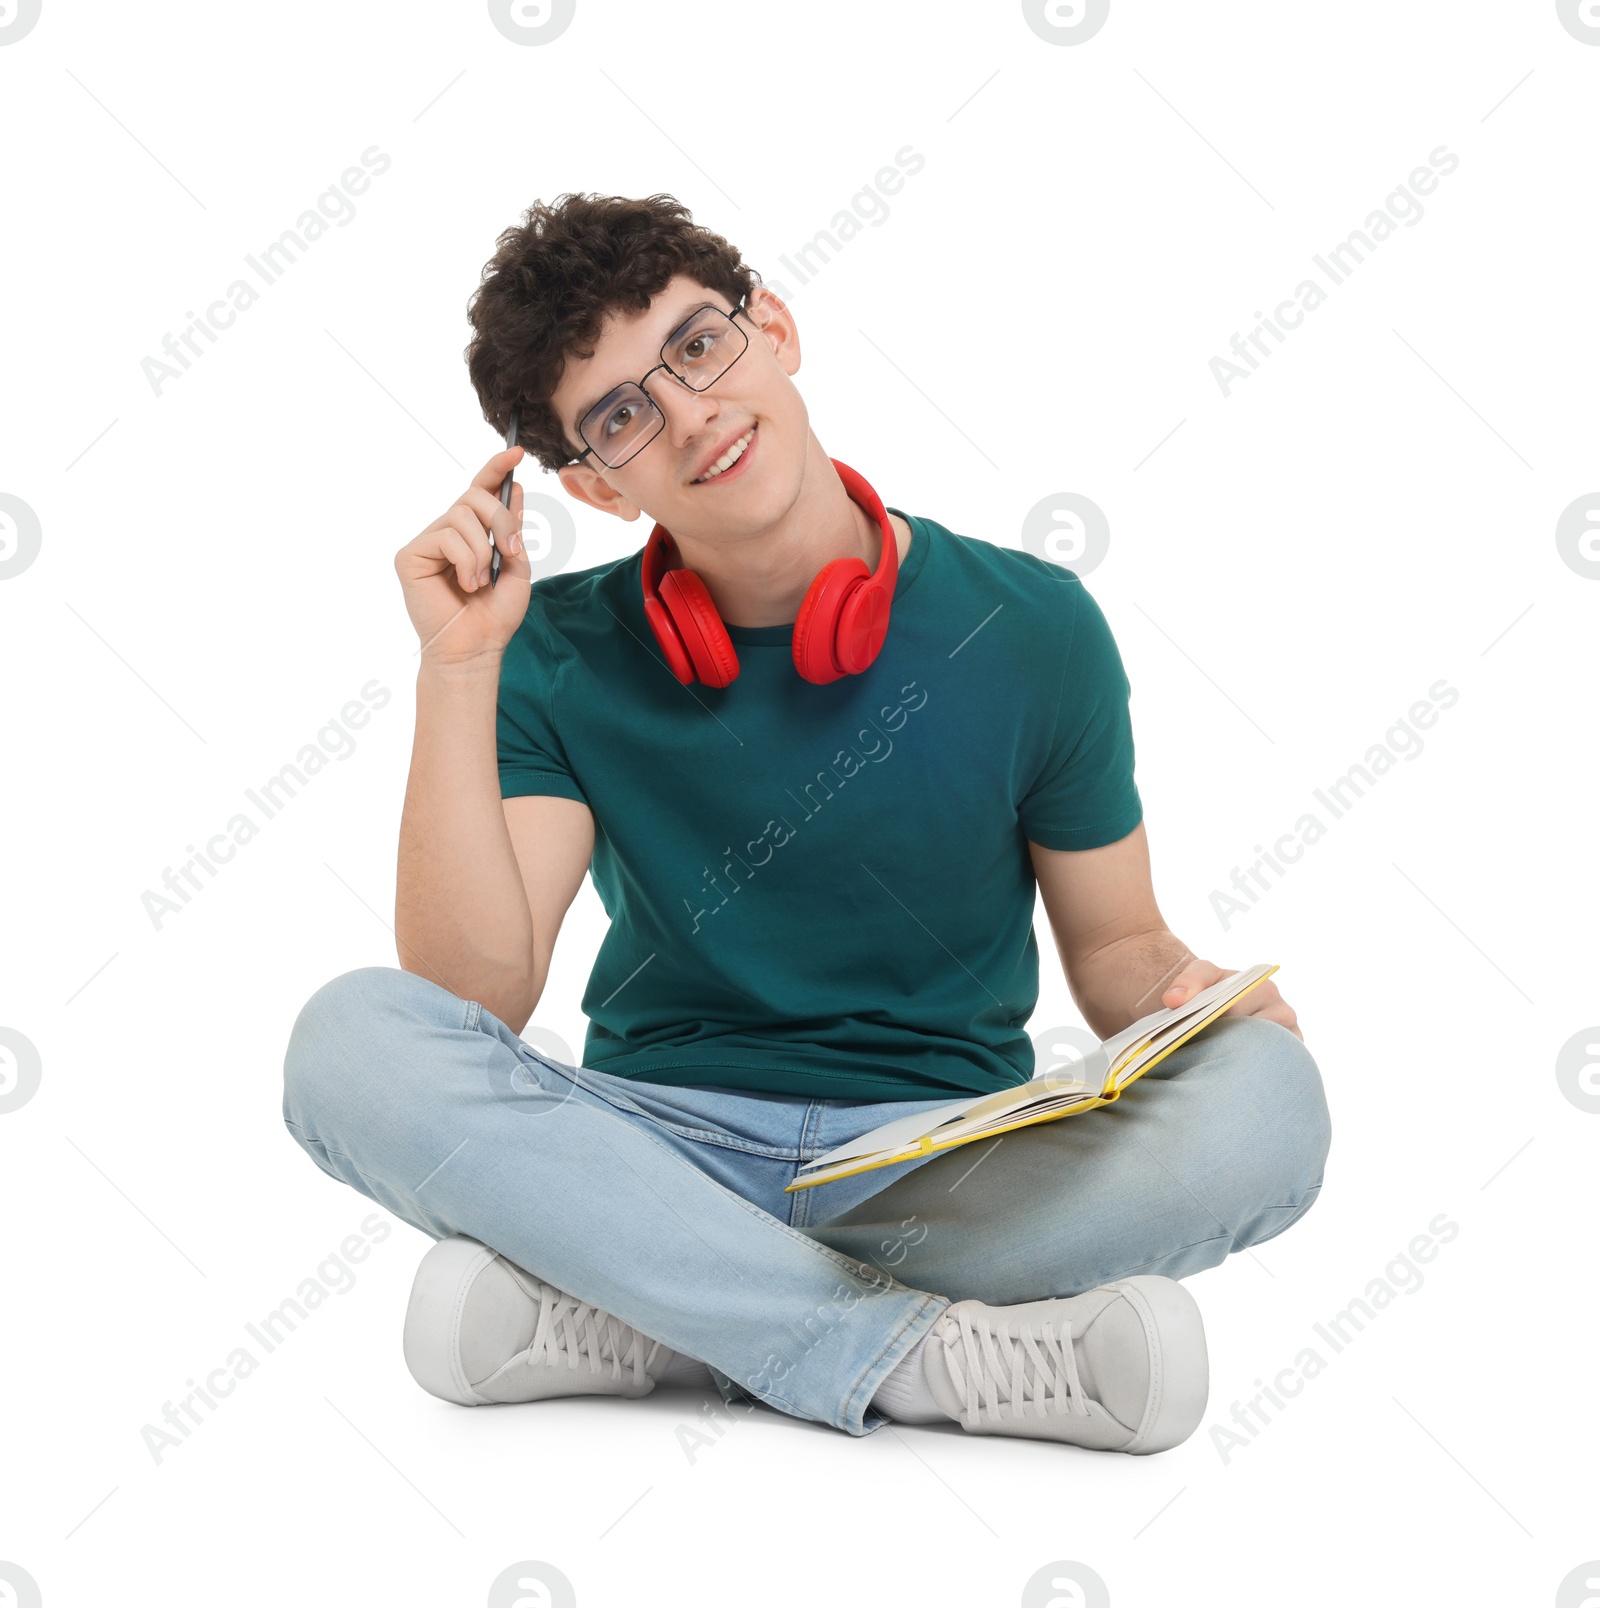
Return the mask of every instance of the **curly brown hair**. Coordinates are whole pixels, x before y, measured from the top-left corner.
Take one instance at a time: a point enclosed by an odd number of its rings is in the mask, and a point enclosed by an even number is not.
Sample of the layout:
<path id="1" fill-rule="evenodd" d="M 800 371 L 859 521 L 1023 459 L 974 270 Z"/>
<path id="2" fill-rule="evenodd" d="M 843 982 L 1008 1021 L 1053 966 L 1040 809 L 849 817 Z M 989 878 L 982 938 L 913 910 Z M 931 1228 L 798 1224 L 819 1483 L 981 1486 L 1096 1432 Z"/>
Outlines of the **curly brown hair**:
<path id="1" fill-rule="evenodd" d="M 738 305 L 761 278 L 743 263 L 741 252 L 721 236 L 692 222 L 688 208 L 664 192 L 642 199 L 569 192 L 550 203 L 534 202 L 518 224 L 504 230 L 467 307 L 474 333 L 463 354 L 485 418 L 503 437 L 513 406 L 521 404 L 519 444 L 549 472 L 574 458 L 567 434 L 550 403 L 569 357 L 592 358 L 604 319 L 613 311 L 641 313 L 679 272 Z"/>

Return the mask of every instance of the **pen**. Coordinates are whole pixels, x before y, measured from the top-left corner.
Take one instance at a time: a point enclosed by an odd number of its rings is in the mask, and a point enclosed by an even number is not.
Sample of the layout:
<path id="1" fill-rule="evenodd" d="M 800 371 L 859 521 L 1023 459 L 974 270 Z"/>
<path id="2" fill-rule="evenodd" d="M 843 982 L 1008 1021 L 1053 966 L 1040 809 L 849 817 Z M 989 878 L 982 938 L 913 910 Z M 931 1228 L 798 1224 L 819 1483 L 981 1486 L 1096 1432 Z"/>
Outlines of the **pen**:
<path id="1" fill-rule="evenodd" d="M 520 429 L 520 406 L 514 406 L 511 412 L 504 445 L 508 449 L 516 445 Z M 492 549 L 490 571 L 492 588 L 496 585 L 501 566 L 501 558 L 499 549 L 491 530 L 489 537 Z M 514 470 L 508 470 L 503 479 L 500 491 L 500 499 L 505 508 L 510 509 Z"/>

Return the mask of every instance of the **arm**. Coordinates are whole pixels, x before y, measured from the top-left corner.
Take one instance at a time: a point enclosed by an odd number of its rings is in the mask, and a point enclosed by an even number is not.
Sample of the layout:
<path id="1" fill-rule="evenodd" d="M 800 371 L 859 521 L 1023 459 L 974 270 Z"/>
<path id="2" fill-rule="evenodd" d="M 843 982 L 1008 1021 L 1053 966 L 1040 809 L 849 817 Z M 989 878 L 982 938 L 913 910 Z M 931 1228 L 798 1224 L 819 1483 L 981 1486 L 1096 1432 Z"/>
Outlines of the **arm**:
<path id="1" fill-rule="evenodd" d="M 416 732 L 400 828 L 395 929 L 400 965 L 482 1005 L 519 1031 L 533 1010 L 544 983 L 537 970 L 534 925 L 499 788 L 495 735 L 499 656 L 482 663 L 437 664 L 425 653 L 417 684 Z"/>
<path id="2" fill-rule="evenodd" d="M 395 932 L 401 966 L 487 1008 L 519 1033 L 542 993 L 557 930 L 586 869 L 593 840 L 592 815 L 582 803 L 554 798 L 501 799 L 497 759 L 496 712 L 501 655 L 526 613 L 532 574 L 521 540 L 522 487 L 514 485 L 510 510 L 502 507 L 494 490 L 523 453 L 516 447 L 491 457 L 458 502 L 395 556 L 407 608 L 422 644 L 413 753 L 400 827 Z M 499 583 L 490 588 L 488 526 L 503 555 Z"/>
<path id="3" fill-rule="evenodd" d="M 1051 850 L 1029 841 L 1032 863 L 1071 995 L 1091 1030 L 1104 1040 L 1158 1008 L 1176 1006 L 1231 972 L 1199 958 L 1167 928 L 1154 896 L 1144 822 L 1117 843 L 1082 851 Z M 1228 1009 L 1227 1014 L 1262 1015 L 1300 1034 L 1295 1013 L 1269 978 Z"/>
<path id="4" fill-rule="evenodd" d="M 532 923 L 534 986 L 528 1012 L 501 1017 L 520 1034 L 544 990 L 560 926 L 590 867 L 595 841 L 594 815 L 586 804 L 556 794 L 505 798 L 502 806 Z"/>

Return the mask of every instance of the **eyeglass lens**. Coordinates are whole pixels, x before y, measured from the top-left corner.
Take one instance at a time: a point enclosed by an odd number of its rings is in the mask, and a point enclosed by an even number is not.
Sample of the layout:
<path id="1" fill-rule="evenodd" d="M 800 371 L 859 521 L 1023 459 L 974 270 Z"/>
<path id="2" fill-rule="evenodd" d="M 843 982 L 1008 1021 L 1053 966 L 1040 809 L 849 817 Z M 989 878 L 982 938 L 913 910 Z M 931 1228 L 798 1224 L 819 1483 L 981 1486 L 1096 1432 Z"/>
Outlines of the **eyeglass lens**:
<path id="1" fill-rule="evenodd" d="M 663 359 L 677 376 L 697 392 L 707 390 L 745 350 L 746 337 L 726 312 L 712 306 L 697 311 L 672 335 L 663 350 Z M 584 442 L 610 468 L 620 467 L 664 426 L 664 418 L 647 393 L 635 382 L 628 382 L 608 394 L 583 418 L 580 433 Z"/>

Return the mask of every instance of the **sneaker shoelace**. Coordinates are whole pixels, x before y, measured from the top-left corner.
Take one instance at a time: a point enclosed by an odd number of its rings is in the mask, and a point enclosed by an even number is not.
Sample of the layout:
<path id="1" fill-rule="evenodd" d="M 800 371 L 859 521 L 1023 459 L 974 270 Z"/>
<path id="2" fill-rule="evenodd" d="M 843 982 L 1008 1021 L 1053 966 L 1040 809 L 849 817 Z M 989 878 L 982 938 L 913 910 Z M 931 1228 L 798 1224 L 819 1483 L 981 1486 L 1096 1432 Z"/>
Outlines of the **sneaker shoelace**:
<path id="1" fill-rule="evenodd" d="M 1003 1318 L 986 1318 L 980 1311 L 957 1312 L 944 1339 L 945 1357 L 952 1381 L 964 1401 L 964 1418 L 978 1424 L 1000 1420 L 1002 1404 L 1010 1407 L 1014 1417 L 1030 1409 L 1040 1419 L 1054 1412 L 1089 1416 L 1090 1410 L 1080 1383 L 1069 1320 L 1031 1324 Z"/>
<path id="2" fill-rule="evenodd" d="M 648 1338 L 613 1315 L 538 1280 L 539 1311 L 534 1334 L 525 1354 L 529 1367 L 564 1364 L 573 1371 L 586 1362 L 591 1373 L 598 1374 L 607 1363 L 612 1379 L 620 1378 L 630 1350 L 634 1384 L 641 1385 L 647 1376 L 647 1367 L 660 1349 L 660 1341 L 650 1341 L 648 1353 L 642 1343 Z"/>

